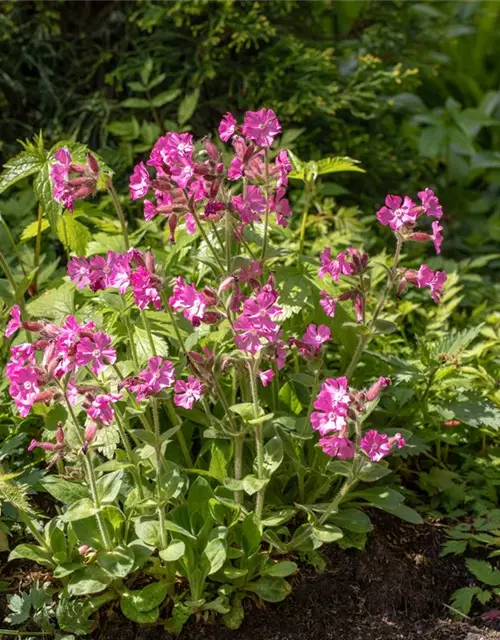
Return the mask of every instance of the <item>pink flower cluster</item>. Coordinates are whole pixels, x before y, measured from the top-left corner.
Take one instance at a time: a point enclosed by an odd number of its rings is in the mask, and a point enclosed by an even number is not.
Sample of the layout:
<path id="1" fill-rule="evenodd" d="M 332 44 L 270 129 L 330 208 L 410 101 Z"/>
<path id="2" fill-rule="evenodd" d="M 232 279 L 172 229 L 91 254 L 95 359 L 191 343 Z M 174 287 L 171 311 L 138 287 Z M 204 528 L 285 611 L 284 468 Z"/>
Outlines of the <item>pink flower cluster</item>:
<path id="1" fill-rule="evenodd" d="M 442 208 L 437 197 L 431 189 L 427 188 L 417 194 L 422 205 L 417 204 L 407 196 L 403 197 L 392 195 L 388 195 L 385 200 L 385 205 L 377 213 L 377 218 L 382 225 L 389 226 L 394 231 L 400 233 L 403 240 L 424 241 L 434 241 L 436 253 L 440 254 L 443 238 L 441 234 L 442 228 L 438 221 L 443 215 Z M 417 219 L 422 214 L 436 218 L 432 225 L 432 234 L 414 231 Z"/>
<path id="2" fill-rule="evenodd" d="M 69 316 L 61 327 L 45 322 L 21 322 L 19 308 L 15 306 L 11 312 L 12 317 L 5 334 L 12 335 L 14 331 L 22 327 L 30 332 L 38 333 L 38 338 L 33 344 L 25 343 L 11 347 L 11 357 L 6 367 L 6 375 L 10 382 L 9 392 L 22 416 L 26 416 L 35 402 L 60 401 L 62 396 L 61 386 L 55 383 L 67 374 L 72 374 L 82 367 L 87 365 L 96 376 L 108 365 L 116 361 L 116 351 L 111 345 L 110 335 L 95 330 L 95 324 L 90 322 L 80 326 L 74 316 Z M 79 391 L 71 379 L 64 390 L 68 397 L 74 401 Z"/>
<path id="3" fill-rule="evenodd" d="M 348 381 L 346 377 L 326 379 L 322 385 L 313 405 L 315 410 L 311 415 L 311 425 L 321 436 L 319 444 L 325 454 L 331 457 L 337 457 L 342 460 L 351 459 L 356 455 L 356 446 L 349 436 L 349 430 L 348 421 L 356 418 L 356 414 L 363 411 L 365 402 L 375 400 L 381 392 L 390 382 L 388 378 L 379 378 L 366 393 L 355 393 L 348 388 Z M 374 430 L 370 430 L 365 433 L 360 442 L 360 450 L 372 461 L 378 461 L 389 453 L 394 446 L 402 447 L 406 444 L 400 433 L 391 438 Z"/>
<path id="4" fill-rule="evenodd" d="M 433 300 L 437 303 L 440 299 L 444 285 L 447 280 L 447 274 L 442 271 L 433 271 L 427 264 L 422 264 L 418 271 L 410 270 L 405 270 L 402 275 L 398 289 L 398 294 L 404 291 L 408 283 L 409 283 L 420 288 L 430 288 L 430 294 Z"/>
<path id="5" fill-rule="evenodd" d="M 301 355 L 307 360 L 311 360 L 315 358 L 320 357 L 323 345 L 331 339 L 331 330 L 325 325 L 317 325 L 310 323 L 300 341 L 294 338 L 289 339 L 289 344 L 297 347 Z"/>
<path id="6" fill-rule="evenodd" d="M 158 311 L 161 307 L 161 297 L 162 281 L 160 277 L 155 274 L 155 267 L 153 255 L 149 251 L 144 254 L 136 249 L 131 249 L 125 253 L 121 254 L 109 250 L 106 257 L 97 254 L 88 259 L 82 256 L 73 257 L 68 263 L 68 275 L 78 288 L 90 287 L 92 291 L 114 288 L 123 294 L 131 287 L 135 303 L 140 308 L 145 310 L 151 303 Z"/>
<path id="7" fill-rule="evenodd" d="M 175 373 L 173 363 L 158 356 L 149 358 L 147 367 L 136 375 L 125 379 L 119 385 L 121 389 L 125 388 L 136 395 L 136 398 L 139 402 L 155 396 L 164 390 L 173 386 L 174 390 L 173 400 L 175 405 L 187 409 L 191 409 L 196 401 L 201 399 L 203 392 L 203 386 L 199 379 L 192 375 L 189 375 L 186 381 L 175 379 Z"/>
<path id="8" fill-rule="evenodd" d="M 366 270 L 368 263 L 368 253 L 360 253 L 356 248 L 349 248 L 341 252 L 333 259 L 331 256 L 331 248 L 326 248 L 320 255 L 321 266 L 318 272 L 319 279 L 322 279 L 328 275 L 335 281 L 339 280 L 340 276 L 357 276 L 361 274 Z M 320 290 L 320 304 L 326 314 L 332 318 L 335 314 L 336 306 L 339 301 L 351 300 L 358 324 L 363 320 L 364 312 L 364 297 L 356 286 L 336 297 L 330 296 L 326 290 Z"/>
<path id="9" fill-rule="evenodd" d="M 159 215 L 165 217 L 169 225 L 171 242 L 175 241 L 175 231 L 180 220 L 184 221 L 187 231 L 192 234 L 203 221 L 216 222 L 226 213 L 240 219 L 236 232 L 238 236 L 247 224 L 260 221 L 265 213 L 274 212 L 278 224 L 285 227 L 292 212 L 285 191 L 288 180 L 287 176 L 292 168 L 286 151 L 280 151 L 272 164 L 265 161 L 265 149 L 269 148 L 282 129 L 273 110 L 262 109 L 255 112 L 247 111 L 242 127 L 238 126 L 234 117 L 229 113 L 223 117 L 219 129 L 221 139 L 227 143 L 231 138 L 235 154 L 226 169 L 221 153 L 207 137 L 197 147 L 191 133 L 168 132 L 157 141 L 147 161 L 138 163 L 135 167 L 129 183 L 132 200 L 144 198 L 144 216 L 147 221 Z M 230 197 L 230 189 L 222 188 L 224 180 L 237 181 L 244 177 L 248 185 L 243 194 Z M 277 190 L 274 194 L 270 193 L 271 181 Z M 145 198 L 151 191 L 154 195 L 154 200 Z M 148 167 L 154 169 L 155 175 L 150 174 Z"/>
<path id="10" fill-rule="evenodd" d="M 50 174 L 52 185 L 52 194 L 55 201 L 61 204 L 72 213 L 75 200 L 83 199 L 91 195 L 95 194 L 99 177 L 99 166 L 96 160 L 91 154 L 87 154 L 86 165 L 73 164 L 71 154 L 67 147 L 60 147 L 54 155 L 55 160 L 50 169 Z"/>
<path id="11" fill-rule="evenodd" d="M 223 318 L 223 315 L 219 312 L 212 309 L 220 302 L 217 293 L 208 287 L 199 292 L 195 286 L 186 284 L 181 275 L 174 280 L 173 293 L 169 300 L 169 304 L 174 311 L 183 313 L 184 317 L 194 326 L 199 326 L 202 322 L 208 324 L 213 324 Z"/>

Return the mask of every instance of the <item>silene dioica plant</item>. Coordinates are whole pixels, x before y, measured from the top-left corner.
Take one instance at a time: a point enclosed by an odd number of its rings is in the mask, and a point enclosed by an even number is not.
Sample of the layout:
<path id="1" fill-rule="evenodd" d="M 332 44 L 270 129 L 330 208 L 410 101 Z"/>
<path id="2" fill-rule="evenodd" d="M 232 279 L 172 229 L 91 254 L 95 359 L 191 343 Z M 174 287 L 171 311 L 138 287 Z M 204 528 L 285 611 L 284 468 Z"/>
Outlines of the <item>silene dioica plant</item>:
<path id="1" fill-rule="evenodd" d="M 119 198 L 95 155 L 88 153 L 85 163 L 74 162 L 68 145 L 57 149 L 50 171 L 53 198 L 71 212 L 75 201 L 90 197 L 100 188 L 109 189 L 121 224 L 125 251 L 72 257 L 66 270 L 82 296 L 81 309 L 58 324 L 28 317 L 25 309 L 14 305 L 5 335 L 14 340 L 6 370 L 10 395 L 22 417 L 41 405 L 49 416 L 42 440 L 32 440 L 29 451 L 44 450 L 48 466 L 41 485 L 58 500 L 57 514 L 42 526 L 40 514 L 20 513 L 35 542 L 17 546 L 10 558 L 28 558 L 51 569 L 54 580 L 60 586 L 57 613 L 59 628 L 83 635 L 91 629 L 91 613 L 117 599 L 124 615 L 137 623 L 165 622 L 169 631 L 178 631 L 192 614 L 220 613 L 229 628 L 241 624 L 245 596 L 277 603 L 292 589 L 286 579 L 298 569 L 294 559 L 301 557 L 321 567 L 320 546 L 327 541 L 362 548 L 372 523 L 360 507 L 371 504 L 416 523 L 420 516 L 403 503 L 403 496 L 387 484 L 364 489 L 360 483 L 376 482 L 391 473 L 384 459 L 405 446 L 405 436 L 370 424 L 370 416 L 390 380 L 383 376 L 354 387 L 350 380 L 369 341 L 384 330 L 384 302 L 408 287 L 427 288 L 437 303 L 447 276 L 422 264 L 418 270 L 406 269 L 400 259 L 404 243 L 430 241 L 440 253 L 442 208 L 430 188 L 418 193 L 420 203 L 390 195 L 376 217 L 394 231 L 395 249 L 391 267 L 385 267 L 385 282 L 374 284 L 369 256 L 352 247 L 337 254 L 327 247 L 316 264 L 314 258 L 281 251 L 272 240 L 293 216 L 285 191 L 293 168 L 286 150 L 274 148 L 282 128 L 273 110 L 247 111 L 241 125 L 227 112 L 218 128 L 221 140 L 232 145 L 232 153 L 222 152 L 208 137 L 196 142 L 190 133 L 167 133 L 156 142 L 146 163 L 137 164 L 130 179 L 130 198 L 143 201 L 145 221 L 165 220 L 169 241 L 186 247 L 179 261 L 165 260 L 165 253 L 131 246 Z M 280 262 L 299 264 L 317 300 L 314 316 L 324 321 L 301 326 L 287 314 L 286 276 L 279 283 L 274 270 Z M 336 338 L 327 324 L 342 304 L 352 305 L 358 330 L 358 344 L 345 371 L 331 370 L 330 346 Z M 302 386 L 307 401 L 300 403 L 294 385 Z M 416 226 L 432 217 L 431 230 Z"/>

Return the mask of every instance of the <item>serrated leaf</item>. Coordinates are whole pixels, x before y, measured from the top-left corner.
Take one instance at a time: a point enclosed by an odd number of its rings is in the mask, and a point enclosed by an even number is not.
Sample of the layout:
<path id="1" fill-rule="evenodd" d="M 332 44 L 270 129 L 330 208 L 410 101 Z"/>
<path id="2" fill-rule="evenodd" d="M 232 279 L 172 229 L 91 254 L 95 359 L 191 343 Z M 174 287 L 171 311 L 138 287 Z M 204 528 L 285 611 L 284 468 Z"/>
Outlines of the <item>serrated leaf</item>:
<path id="1" fill-rule="evenodd" d="M 23 151 L 6 163 L 0 177 L 0 193 L 1 193 L 20 180 L 36 173 L 44 166 L 44 160 L 40 155 L 27 151 Z"/>
<path id="2" fill-rule="evenodd" d="M 74 307 L 75 285 L 71 282 L 67 282 L 59 287 L 47 291 L 43 293 L 35 299 L 28 303 L 27 310 L 30 316 L 40 318 L 46 318 L 58 321 L 62 320 L 68 315 L 74 313 Z"/>
<path id="3" fill-rule="evenodd" d="M 38 231 L 39 225 L 38 220 L 35 220 L 26 227 L 23 231 L 21 235 L 21 241 L 25 241 L 33 238 L 38 235 Z M 41 234 L 49 227 L 49 223 L 47 220 L 43 219 L 40 226 Z"/>
<path id="4" fill-rule="evenodd" d="M 52 184 L 50 179 L 49 166 L 47 162 L 38 172 L 33 183 L 33 188 L 34 194 L 49 222 L 53 230 L 57 232 L 57 222 L 62 212 L 62 206 L 53 199 L 52 192 Z"/>
<path id="5" fill-rule="evenodd" d="M 134 329 L 134 335 L 136 351 L 139 360 L 144 361 L 148 360 L 152 356 L 156 355 L 166 357 L 168 354 L 168 345 L 164 339 L 154 334 L 153 333 L 154 352 L 151 346 L 147 332 L 143 329 L 136 326 Z"/>
<path id="6" fill-rule="evenodd" d="M 180 103 L 178 111 L 178 121 L 180 125 L 184 124 L 190 119 L 194 112 L 197 106 L 199 98 L 200 93 L 200 89 L 196 89 L 191 93 L 187 94 Z"/>
<path id="7" fill-rule="evenodd" d="M 452 596 L 451 605 L 454 609 L 463 614 L 466 615 L 470 612 L 471 607 L 473 598 L 483 591 L 478 587 L 467 587 L 465 588 L 461 588 L 454 592 Z"/>
<path id="8" fill-rule="evenodd" d="M 490 586 L 500 586 L 500 570 L 493 567 L 493 565 L 486 561 L 469 558 L 466 561 L 466 566 L 477 579 Z"/>
<path id="9" fill-rule="evenodd" d="M 91 238 L 91 234 L 87 227 L 78 221 L 71 213 L 66 211 L 57 221 L 57 233 L 60 240 L 66 249 L 79 255 L 85 255 L 88 243 Z"/>

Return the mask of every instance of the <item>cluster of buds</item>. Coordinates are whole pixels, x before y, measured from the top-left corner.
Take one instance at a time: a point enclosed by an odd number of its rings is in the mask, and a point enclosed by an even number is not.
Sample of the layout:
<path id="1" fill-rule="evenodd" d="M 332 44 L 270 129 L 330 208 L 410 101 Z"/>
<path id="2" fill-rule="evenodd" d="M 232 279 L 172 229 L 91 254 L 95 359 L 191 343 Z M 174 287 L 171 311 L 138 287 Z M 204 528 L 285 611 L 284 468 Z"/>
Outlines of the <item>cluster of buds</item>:
<path id="1" fill-rule="evenodd" d="M 88 152 L 85 165 L 74 164 L 69 149 L 65 147 L 60 147 L 55 154 L 55 161 L 52 165 L 50 171 L 50 175 L 52 183 L 52 191 L 54 200 L 61 204 L 72 213 L 75 200 L 84 199 L 96 193 L 98 183 L 100 175 L 99 165 L 96 159 Z"/>
<path id="2" fill-rule="evenodd" d="M 340 276 L 353 277 L 359 277 L 365 272 L 368 266 L 369 255 L 366 252 L 361 253 L 356 248 L 349 248 L 341 252 L 333 259 L 331 255 L 331 248 L 326 248 L 321 254 L 320 258 L 321 266 L 318 272 L 319 279 L 323 279 L 326 275 L 330 276 L 333 281 L 338 281 Z M 352 303 L 357 323 L 362 322 L 364 317 L 365 301 L 364 293 L 356 286 L 352 286 L 352 288 L 336 297 L 329 295 L 325 289 L 320 291 L 320 303 L 326 315 L 333 317 L 335 313 L 337 302 L 350 300 Z"/>

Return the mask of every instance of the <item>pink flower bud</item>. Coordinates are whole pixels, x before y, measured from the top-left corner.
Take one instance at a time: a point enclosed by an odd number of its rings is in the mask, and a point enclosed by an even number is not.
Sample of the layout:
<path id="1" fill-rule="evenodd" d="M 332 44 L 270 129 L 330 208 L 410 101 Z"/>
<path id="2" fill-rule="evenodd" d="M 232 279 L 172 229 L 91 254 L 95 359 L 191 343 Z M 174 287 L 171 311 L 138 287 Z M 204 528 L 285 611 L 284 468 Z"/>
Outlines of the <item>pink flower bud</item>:
<path id="1" fill-rule="evenodd" d="M 433 236 L 427 233 L 419 232 L 414 232 L 409 235 L 409 240 L 415 241 L 418 242 L 424 242 L 433 240 Z"/>
<path id="2" fill-rule="evenodd" d="M 233 276 L 228 276 L 228 277 L 224 279 L 222 283 L 220 285 L 218 291 L 218 295 L 219 295 L 224 291 L 226 291 L 230 289 L 233 284 L 236 280 L 237 279 Z"/>
<path id="3" fill-rule="evenodd" d="M 386 388 L 391 382 L 390 378 L 383 377 L 379 377 L 379 378 L 369 389 L 366 393 L 366 401 L 370 402 L 378 398 L 382 389 Z"/>
<path id="4" fill-rule="evenodd" d="M 98 426 L 96 422 L 91 422 L 86 426 L 85 433 L 85 441 L 87 445 L 92 443 L 95 438 L 96 435 L 98 430 Z"/>

